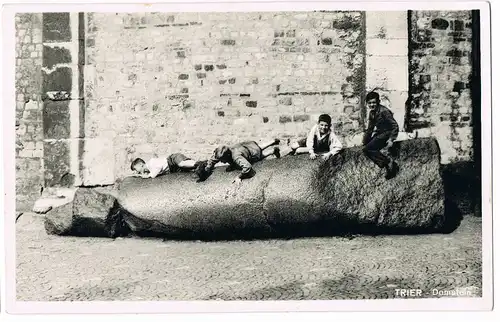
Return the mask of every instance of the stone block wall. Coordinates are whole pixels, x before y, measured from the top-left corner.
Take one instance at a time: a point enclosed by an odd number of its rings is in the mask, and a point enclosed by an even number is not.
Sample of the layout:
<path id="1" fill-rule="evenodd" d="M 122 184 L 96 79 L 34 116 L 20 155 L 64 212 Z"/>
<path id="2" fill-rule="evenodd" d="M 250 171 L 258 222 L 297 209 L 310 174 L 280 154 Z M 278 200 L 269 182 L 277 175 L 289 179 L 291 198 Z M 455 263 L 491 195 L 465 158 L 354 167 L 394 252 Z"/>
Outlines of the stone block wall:
<path id="1" fill-rule="evenodd" d="M 347 140 L 363 130 L 361 94 L 365 88 L 364 13 L 356 12 L 256 12 L 252 13 L 160 13 L 126 14 L 95 13 L 87 14 L 85 85 L 85 137 L 110 143 L 114 149 L 103 151 L 102 160 L 115 159 L 115 177 L 129 173 L 130 162 L 133 158 L 181 152 L 196 158 L 208 158 L 216 146 L 223 143 L 229 144 L 244 140 L 264 140 L 275 137 L 285 140 L 304 136 L 321 113 L 329 113 L 333 116 L 337 133 Z"/>
<path id="2" fill-rule="evenodd" d="M 15 78 L 16 100 L 16 117 L 15 121 L 16 135 L 16 146 L 15 150 L 16 164 L 16 209 L 20 211 L 30 209 L 33 203 L 40 195 L 43 186 L 43 138 L 42 115 L 41 87 L 42 59 L 42 14 L 35 14 L 26 13 L 17 15 L 15 19 L 16 23 L 16 69 Z"/>
<path id="3" fill-rule="evenodd" d="M 43 58 L 42 81 L 43 110 L 44 156 L 45 163 L 44 172 L 44 183 L 46 187 L 81 185 L 81 150 L 83 150 L 83 131 L 81 119 L 84 105 L 83 100 L 83 50 L 84 41 L 83 36 L 83 13 L 73 13 L 65 12 L 51 13 L 43 13 Z"/>
<path id="4" fill-rule="evenodd" d="M 411 11 L 409 17 L 411 36 L 409 46 L 410 70 L 410 92 L 411 104 L 407 107 L 406 126 L 409 131 L 415 130 L 437 136 L 442 150 L 444 162 L 471 160 L 473 150 L 471 85 L 470 80 L 472 73 L 472 31 L 471 27 L 472 11 Z"/>
<path id="5" fill-rule="evenodd" d="M 367 79 L 366 83 L 367 91 L 375 90 L 380 94 L 382 104 L 389 108 L 393 111 L 394 116 L 400 127 L 400 131 L 404 131 L 405 103 L 408 97 L 408 36 L 407 11 L 394 11 L 390 12 L 384 11 L 374 11 L 372 12 L 366 12 L 366 75 Z"/>
<path id="6" fill-rule="evenodd" d="M 358 143 L 367 120 L 363 99 L 367 91 L 375 89 L 381 93 L 383 103 L 392 109 L 402 131 L 418 131 L 421 136 L 437 136 L 441 146 L 443 163 L 471 160 L 473 152 L 472 109 L 471 77 L 474 73 L 471 57 L 474 37 L 471 27 L 472 13 L 463 11 L 412 11 L 406 12 L 297 12 L 211 13 L 63 13 L 21 14 L 16 17 L 16 189 L 18 209 L 29 209 L 43 188 L 60 185 L 106 185 L 130 173 L 129 164 L 135 158 L 181 152 L 195 158 L 207 158 L 216 146 L 246 140 L 266 140 L 277 136 L 285 142 L 305 135 L 321 113 L 332 114 L 336 132 L 348 147 Z"/>

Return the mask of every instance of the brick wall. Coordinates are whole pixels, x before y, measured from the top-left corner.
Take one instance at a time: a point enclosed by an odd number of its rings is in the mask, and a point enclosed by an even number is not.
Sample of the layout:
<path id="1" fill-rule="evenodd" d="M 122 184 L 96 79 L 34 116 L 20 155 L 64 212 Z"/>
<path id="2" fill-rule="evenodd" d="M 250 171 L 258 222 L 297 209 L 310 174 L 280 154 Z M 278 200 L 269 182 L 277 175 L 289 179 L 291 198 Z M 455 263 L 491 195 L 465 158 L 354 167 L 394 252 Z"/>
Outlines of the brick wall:
<path id="1" fill-rule="evenodd" d="M 470 86 L 470 79 L 472 71 L 471 53 L 472 49 L 472 38 L 471 21 L 472 15 L 470 11 L 411 11 L 409 18 L 411 28 L 410 51 L 410 89 L 412 104 L 408 107 L 406 119 L 408 130 L 418 130 L 436 135 L 439 141 L 445 162 L 464 160 L 470 160 L 472 156 L 472 104 Z"/>
<path id="2" fill-rule="evenodd" d="M 403 127 L 405 114 L 405 102 L 408 97 L 408 36 L 407 11 L 395 11 L 391 12 L 381 11 L 366 12 L 366 83 L 367 91 L 375 90 L 381 95 L 381 103 L 392 110 L 395 119 L 400 126 L 400 131 L 403 131 Z"/>
<path id="3" fill-rule="evenodd" d="M 347 145 L 357 145 L 366 120 L 366 110 L 361 100 L 368 89 L 378 88 L 386 105 L 394 111 L 402 130 L 437 136 L 441 146 L 443 163 L 470 159 L 472 155 L 472 140 L 471 59 L 472 37 L 470 12 L 433 12 L 418 11 L 385 13 L 335 12 L 225 13 L 147 13 L 141 14 L 75 13 L 22 14 L 16 17 L 16 91 L 16 151 L 18 208 L 28 208 L 39 195 L 41 187 L 59 185 L 65 177 L 68 185 L 91 185 L 110 184 L 128 172 L 132 158 L 182 152 L 195 158 L 207 158 L 217 145 L 251 139 L 260 141 L 279 136 L 284 141 L 305 135 L 322 112 L 333 115 L 336 132 Z M 411 103 L 403 107 L 407 92 Z"/>
<path id="4" fill-rule="evenodd" d="M 79 175 L 79 147 L 83 132 L 80 128 L 80 111 L 83 107 L 83 89 L 80 80 L 83 76 L 82 69 L 83 61 L 80 54 L 83 41 L 78 40 L 84 36 L 80 34 L 80 17 L 83 23 L 83 14 L 63 12 L 43 13 L 43 47 L 44 51 L 42 80 L 42 94 L 44 98 L 43 108 L 44 142 L 44 180 L 45 186 L 74 185 L 80 184 Z"/>
<path id="5" fill-rule="evenodd" d="M 42 14 L 18 14 L 15 19 L 16 23 L 16 72 L 15 77 L 16 99 L 16 150 L 16 210 L 21 211 L 30 209 L 33 203 L 38 197 L 43 186 L 43 164 L 42 160 L 43 152 L 42 105 L 40 96 L 42 56 Z"/>
<path id="6" fill-rule="evenodd" d="M 130 161 L 139 155 L 147 158 L 156 153 L 160 155 L 178 151 L 197 158 L 207 158 L 216 145 L 250 139 L 263 140 L 274 137 L 285 139 L 305 135 L 321 113 L 333 114 L 338 133 L 347 139 L 362 131 L 360 92 L 364 91 L 364 14 L 357 12 L 277 13 L 189 13 L 175 14 L 157 13 L 135 14 L 116 14 L 96 13 L 87 15 L 85 89 L 86 93 L 85 126 L 85 138 L 95 138 L 114 148 L 102 151 L 102 159 L 115 158 L 115 177 L 128 173 Z"/>

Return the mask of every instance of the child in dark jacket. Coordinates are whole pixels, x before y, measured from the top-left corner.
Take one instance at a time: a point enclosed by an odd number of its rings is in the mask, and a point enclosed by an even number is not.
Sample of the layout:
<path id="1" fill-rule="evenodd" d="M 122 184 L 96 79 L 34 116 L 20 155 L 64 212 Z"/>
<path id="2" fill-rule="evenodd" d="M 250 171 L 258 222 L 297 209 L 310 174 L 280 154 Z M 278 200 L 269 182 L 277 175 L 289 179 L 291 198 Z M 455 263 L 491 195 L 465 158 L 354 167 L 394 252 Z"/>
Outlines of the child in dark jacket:
<path id="1" fill-rule="evenodd" d="M 366 103 L 370 110 L 369 117 L 369 123 L 363 139 L 363 150 L 366 156 L 372 160 L 378 167 L 386 169 L 386 179 L 390 179 L 397 175 L 399 168 L 395 161 L 389 156 L 384 155 L 380 150 L 384 148 L 391 148 L 398 135 L 399 127 L 393 116 L 393 113 L 386 107 L 380 104 L 380 98 L 378 93 L 374 92 L 369 92 L 366 97 Z"/>
<path id="2" fill-rule="evenodd" d="M 265 150 L 270 147 L 279 144 L 280 140 L 276 139 L 274 140 L 260 145 L 254 141 L 246 141 L 230 146 L 223 145 L 215 149 L 211 158 L 206 163 L 200 164 L 195 171 L 198 176 L 198 182 L 206 180 L 213 170 L 214 166 L 219 162 L 230 164 L 226 169 L 227 172 L 239 169 L 242 171 L 233 182 L 239 183 L 243 179 L 251 178 L 255 175 L 255 171 L 252 167 L 253 164 L 271 155 L 275 155 L 277 159 L 280 158 L 280 148 L 275 146 L 273 149 Z"/>

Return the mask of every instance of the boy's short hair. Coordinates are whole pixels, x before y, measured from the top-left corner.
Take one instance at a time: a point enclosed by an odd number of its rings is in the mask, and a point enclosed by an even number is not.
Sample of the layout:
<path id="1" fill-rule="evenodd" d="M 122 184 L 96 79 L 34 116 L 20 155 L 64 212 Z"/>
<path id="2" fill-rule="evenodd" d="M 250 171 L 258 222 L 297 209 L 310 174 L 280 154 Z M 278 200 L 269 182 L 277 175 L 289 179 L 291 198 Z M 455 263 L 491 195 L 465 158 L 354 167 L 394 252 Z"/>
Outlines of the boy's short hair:
<path id="1" fill-rule="evenodd" d="M 324 114 L 320 115 L 318 119 L 318 123 L 321 122 L 325 122 L 330 125 L 331 125 L 331 121 L 332 123 L 331 117 L 327 114 Z"/>
<path id="2" fill-rule="evenodd" d="M 196 178 L 197 176 L 197 181 L 195 182 L 202 182 L 206 180 L 212 173 L 212 170 L 207 170 L 207 163 L 209 163 L 205 160 L 203 161 L 199 161 L 195 163 L 195 167 L 194 171 Z"/>
<path id="3" fill-rule="evenodd" d="M 145 165 L 145 161 L 144 160 L 140 158 L 136 158 L 131 164 L 131 170 L 134 171 L 136 166 L 137 165 L 141 163 L 144 163 Z"/>
<path id="4" fill-rule="evenodd" d="M 230 153 L 230 149 L 229 146 L 225 145 L 222 145 L 215 149 L 214 153 L 216 158 L 219 159 L 223 158 L 223 157 L 227 156 L 228 153 Z"/>
<path id="5" fill-rule="evenodd" d="M 369 92 L 366 96 L 365 102 L 366 100 L 366 102 L 373 99 L 376 99 L 377 102 L 380 102 L 380 97 L 378 93 L 373 91 L 371 92 Z"/>

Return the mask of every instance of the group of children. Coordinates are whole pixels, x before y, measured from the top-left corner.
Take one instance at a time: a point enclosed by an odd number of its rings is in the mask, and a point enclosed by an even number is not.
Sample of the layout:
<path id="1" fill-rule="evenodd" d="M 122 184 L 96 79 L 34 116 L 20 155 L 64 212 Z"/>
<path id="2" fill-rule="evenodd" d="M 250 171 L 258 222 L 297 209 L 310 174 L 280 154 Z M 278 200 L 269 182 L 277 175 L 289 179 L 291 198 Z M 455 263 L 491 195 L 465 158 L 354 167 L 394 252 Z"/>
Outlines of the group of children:
<path id="1" fill-rule="evenodd" d="M 223 145 L 216 148 L 209 160 L 201 161 L 196 161 L 179 153 L 172 154 L 166 158 L 153 158 L 146 162 L 138 157 L 131 163 L 131 169 L 138 176 L 145 178 L 154 178 L 163 174 L 184 171 L 194 171 L 198 183 L 204 181 L 212 174 L 215 165 L 219 162 L 229 164 L 225 171 L 242 170 L 232 183 L 238 183 L 242 180 L 253 177 L 255 172 L 251 165 L 272 155 L 277 158 L 281 158 L 281 152 L 278 146 L 281 140 L 276 139 L 262 144 L 252 141 L 246 141 L 231 146 Z M 386 170 L 385 178 L 390 179 L 397 175 L 399 167 L 391 157 L 381 153 L 382 149 L 391 147 L 396 139 L 399 131 L 398 125 L 389 109 L 381 104 L 379 94 L 371 91 L 366 97 L 366 104 L 370 110 L 368 127 L 363 139 L 363 153 L 379 167 Z M 332 121 L 330 115 L 322 114 L 306 138 L 290 144 L 290 154 L 303 154 L 308 153 L 311 159 L 321 158 L 325 160 L 339 153 L 342 149 L 342 144 L 332 129 Z"/>

